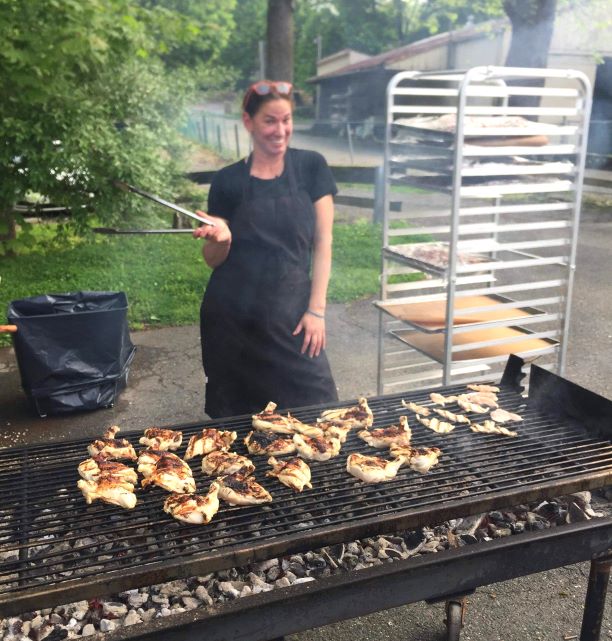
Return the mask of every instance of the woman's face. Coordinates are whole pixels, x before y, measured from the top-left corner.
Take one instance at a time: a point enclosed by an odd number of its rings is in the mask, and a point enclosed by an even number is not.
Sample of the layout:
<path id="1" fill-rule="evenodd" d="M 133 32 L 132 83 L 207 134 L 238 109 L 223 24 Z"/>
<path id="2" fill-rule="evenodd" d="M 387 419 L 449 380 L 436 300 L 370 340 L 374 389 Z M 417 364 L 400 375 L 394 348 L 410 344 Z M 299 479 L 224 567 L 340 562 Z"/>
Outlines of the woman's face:
<path id="1" fill-rule="evenodd" d="M 289 100 L 280 98 L 264 102 L 253 117 L 249 116 L 245 111 L 243 115 L 243 122 L 252 137 L 254 150 L 271 157 L 282 155 L 286 152 L 292 132 L 293 125 L 292 118 L 292 106 Z"/>

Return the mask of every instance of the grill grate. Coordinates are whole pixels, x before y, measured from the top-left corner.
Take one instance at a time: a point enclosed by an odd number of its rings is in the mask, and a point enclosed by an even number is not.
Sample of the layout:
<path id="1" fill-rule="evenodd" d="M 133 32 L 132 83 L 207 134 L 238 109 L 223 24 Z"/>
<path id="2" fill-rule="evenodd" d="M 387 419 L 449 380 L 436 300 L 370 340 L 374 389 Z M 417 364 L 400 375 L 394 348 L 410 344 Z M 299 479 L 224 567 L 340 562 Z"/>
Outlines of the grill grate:
<path id="1" fill-rule="evenodd" d="M 346 456 L 353 452 L 386 455 L 388 451 L 371 449 L 352 432 L 338 457 L 323 463 L 311 462 L 314 489 L 297 494 L 266 475 L 266 457 L 250 457 L 256 465 L 255 477 L 273 494 L 274 502 L 261 506 L 235 508 L 224 503 L 209 526 L 185 526 L 164 513 L 162 507 L 166 493 L 159 488 L 137 490 L 138 506 L 129 511 L 97 502 L 88 507 L 76 485 L 78 463 L 87 457 L 88 439 L 0 451 L 0 614 L 82 598 L 93 595 L 242 564 L 246 562 L 370 535 L 422 525 L 548 496 L 606 485 L 612 480 L 612 442 L 592 436 L 578 422 L 547 416 L 514 391 L 503 389 L 499 396 L 500 407 L 521 414 L 524 420 L 511 426 L 519 432 L 518 438 L 473 433 L 461 424 L 450 434 L 439 435 L 417 423 L 413 414 L 401 406 L 401 398 L 431 406 L 427 390 L 369 399 L 375 417 L 374 428 L 396 423 L 401 414 L 408 415 L 416 447 L 437 446 L 442 450 L 439 464 L 423 477 L 403 466 L 394 481 L 375 485 L 365 484 L 345 473 Z M 242 440 L 251 428 L 249 416 L 205 423 L 239 432 L 233 450 L 247 454 Z M 205 493 L 212 478 L 202 475 L 199 458 L 191 461 L 199 492 Z M 189 437 L 202 429 L 203 424 L 172 426 L 183 431 L 183 444 L 178 454 L 183 455 Z M 322 407 L 298 409 L 294 415 L 306 422 L 314 422 Z M 455 386 L 440 391 L 446 395 L 465 392 L 465 387 Z M 120 434 L 137 446 L 140 433 Z"/>

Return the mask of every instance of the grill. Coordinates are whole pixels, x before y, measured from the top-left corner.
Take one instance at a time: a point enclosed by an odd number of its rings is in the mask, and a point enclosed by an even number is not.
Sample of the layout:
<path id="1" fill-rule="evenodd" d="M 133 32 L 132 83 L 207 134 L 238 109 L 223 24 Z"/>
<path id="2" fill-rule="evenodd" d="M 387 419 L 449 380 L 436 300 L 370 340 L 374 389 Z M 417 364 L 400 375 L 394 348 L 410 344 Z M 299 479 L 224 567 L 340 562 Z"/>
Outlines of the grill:
<path id="1" fill-rule="evenodd" d="M 230 567 L 380 533 L 416 527 L 546 497 L 605 486 L 612 481 L 612 402 L 533 365 L 531 369 L 529 398 L 520 395 L 521 360 L 511 356 L 501 384 L 500 407 L 523 415 L 517 439 L 475 434 L 460 425 L 447 436 L 413 425 L 413 444 L 441 447 L 440 464 L 423 477 L 403 467 L 392 482 L 368 486 L 345 473 L 346 455 L 352 452 L 374 452 L 352 433 L 338 458 L 324 463 L 311 463 L 314 489 L 298 495 L 266 476 L 265 457 L 251 457 L 257 465 L 256 476 L 275 497 L 272 504 L 245 508 L 223 505 L 210 526 L 181 525 L 162 511 L 164 490 L 139 491 L 137 508 L 127 511 L 100 503 L 87 506 L 76 485 L 78 463 L 86 457 L 87 439 L 0 451 L 1 502 L 0 507 L 0 614 L 4 616 Z M 400 399 L 430 405 L 428 390 L 369 399 L 377 427 L 394 423 L 405 412 Z M 241 416 L 221 421 L 173 426 L 184 433 L 183 455 L 187 438 L 201 430 L 204 424 L 238 431 L 237 451 L 245 452 L 242 439 L 250 429 L 250 417 Z M 306 422 L 315 420 L 322 407 L 296 409 L 295 415 Z M 200 492 L 211 481 L 192 465 Z M 464 392 L 463 385 L 435 390 L 447 395 Z M 601 523 L 581 527 L 580 536 L 591 529 L 601 534 Z M 123 435 L 136 445 L 140 434 Z"/>

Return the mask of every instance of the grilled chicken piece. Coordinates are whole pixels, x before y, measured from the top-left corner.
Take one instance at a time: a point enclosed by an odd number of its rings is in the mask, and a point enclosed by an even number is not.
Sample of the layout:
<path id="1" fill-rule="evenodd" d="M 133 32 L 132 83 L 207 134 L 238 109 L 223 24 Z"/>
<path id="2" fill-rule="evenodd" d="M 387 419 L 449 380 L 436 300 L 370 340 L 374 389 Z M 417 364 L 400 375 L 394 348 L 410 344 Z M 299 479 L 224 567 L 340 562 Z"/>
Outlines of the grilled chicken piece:
<path id="1" fill-rule="evenodd" d="M 235 473 L 217 478 L 220 487 L 219 492 L 219 497 L 225 501 L 233 505 L 255 505 L 272 501 L 272 496 L 267 490 L 257 483 L 254 477 L 239 473 Z"/>
<path id="2" fill-rule="evenodd" d="M 498 423 L 504 423 L 510 421 L 523 421 L 522 417 L 518 414 L 512 413 L 501 408 L 499 408 L 492 411 L 490 415 L 492 420 Z"/>
<path id="3" fill-rule="evenodd" d="M 92 458 L 101 454 L 109 458 L 136 460 L 137 458 L 134 448 L 128 440 L 124 439 L 104 438 L 100 438 L 91 443 L 88 447 L 88 452 Z"/>
<path id="4" fill-rule="evenodd" d="M 434 411 L 439 415 L 453 422 L 460 423 L 469 424 L 471 420 L 464 415 L 460 414 L 456 414 L 447 410 L 442 409 L 438 408 L 434 408 Z"/>
<path id="5" fill-rule="evenodd" d="M 218 483 L 213 481 L 206 496 L 194 494 L 171 493 L 165 501 L 163 508 L 165 512 L 169 514 L 178 520 L 191 524 L 208 524 L 216 514 L 219 508 L 219 501 L 218 497 L 219 487 Z"/>
<path id="6" fill-rule="evenodd" d="M 120 431 L 120 427 L 116 425 L 113 426 L 110 426 L 102 435 L 103 440 L 104 439 L 114 439 L 116 434 Z"/>
<path id="7" fill-rule="evenodd" d="M 140 438 L 139 443 L 153 449 L 166 451 L 169 450 L 175 451 L 179 448 L 182 442 L 182 432 L 166 429 L 154 427 L 152 427 L 145 429 L 144 436 Z"/>
<path id="8" fill-rule="evenodd" d="M 187 463 L 172 453 L 164 452 L 155 465 L 150 475 L 143 479 L 141 483 L 143 488 L 154 484 L 170 492 L 185 494 L 195 493 L 196 486 L 191 469 Z"/>
<path id="9" fill-rule="evenodd" d="M 324 436 L 324 432 L 322 428 L 318 426 L 309 425 L 300 421 L 288 413 L 287 417 L 294 431 L 294 433 L 298 433 L 304 435 L 315 438 L 319 438 Z"/>
<path id="10" fill-rule="evenodd" d="M 113 477 L 101 477 L 96 481 L 92 481 L 81 479 L 76 483 L 82 492 L 87 503 L 90 504 L 95 500 L 101 500 L 104 502 L 120 506 L 127 509 L 131 509 L 135 507 L 137 501 L 137 497 L 134 493 L 134 485 L 130 482 Z"/>
<path id="11" fill-rule="evenodd" d="M 484 384 L 468 384 L 467 387 L 469 389 L 478 392 L 491 392 L 496 393 L 500 392 L 500 387 Z"/>
<path id="12" fill-rule="evenodd" d="M 311 470 L 307 463 L 298 457 L 280 461 L 273 457 L 268 458 L 268 464 L 272 466 L 272 470 L 267 472 L 267 476 L 277 477 L 281 483 L 298 492 L 302 492 L 305 487 L 312 489 L 311 478 Z"/>
<path id="13" fill-rule="evenodd" d="M 148 449 L 140 452 L 138 459 L 138 465 L 137 469 L 146 479 L 152 474 L 157 463 L 162 456 L 169 453 L 160 450 Z M 176 456 L 173 453 L 172 456 Z"/>
<path id="14" fill-rule="evenodd" d="M 194 435 L 189 440 L 184 459 L 189 460 L 194 457 L 200 455 L 200 456 L 208 454 L 213 451 L 228 451 L 232 444 L 237 439 L 237 433 L 234 431 L 224 431 L 213 428 L 205 428 L 200 435 Z"/>
<path id="15" fill-rule="evenodd" d="M 357 435 L 370 446 L 376 448 L 383 448 L 388 447 L 393 443 L 406 446 L 410 445 L 412 432 L 408 424 L 408 420 L 406 416 L 399 416 L 399 425 L 392 425 L 387 427 L 370 430 L 362 430 Z"/>
<path id="16" fill-rule="evenodd" d="M 367 456 L 356 453 L 352 453 L 347 459 L 347 472 L 355 477 L 368 483 L 377 483 L 387 481 L 393 479 L 401 466 L 405 461 L 404 457 L 399 457 L 391 461 L 375 456 Z"/>
<path id="17" fill-rule="evenodd" d="M 444 406 L 447 403 L 453 402 L 457 400 L 457 396 L 450 396 L 446 397 L 441 394 L 433 392 L 434 393 L 430 393 L 430 398 L 433 403 Z"/>
<path id="18" fill-rule="evenodd" d="M 369 406 L 365 397 L 360 397 L 356 406 L 326 410 L 321 413 L 320 418 L 321 422 L 331 422 L 341 426 L 350 425 L 356 428 L 368 429 L 373 423 L 373 414 Z"/>
<path id="19" fill-rule="evenodd" d="M 486 413 L 490 410 L 488 408 L 472 402 L 465 398 L 464 397 L 457 398 L 457 402 L 460 407 L 466 411 L 476 413 Z"/>
<path id="20" fill-rule="evenodd" d="M 256 430 L 269 431 L 284 434 L 295 434 L 294 430 L 288 417 L 275 413 L 277 404 L 273 402 L 269 402 L 261 413 L 252 415 L 252 425 Z"/>
<path id="21" fill-rule="evenodd" d="M 317 424 L 323 431 L 323 437 L 327 439 L 334 438 L 338 439 L 341 444 L 345 443 L 349 433 L 353 428 L 352 424 L 342 426 L 331 422 L 322 421 Z"/>
<path id="22" fill-rule="evenodd" d="M 102 455 L 98 455 L 94 457 L 87 459 L 81 462 L 78 467 L 79 475 L 84 479 L 90 481 L 96 481 L 101 477 L 111 477 L 131 483 L 135 485 L 138 480 L 137 474 L 135 470 L 117 461 L 109 460 Z"/>
<path id="23" fill-rule="evenodd" d="M 421 424 L 438 433 L 443 434 L 449 433 L 455 429 L 455 425 L 447 422 L 440 421 L 438 418 L 434 417 L 430 419 L 422 417 L 417 414 L 417 419 Z"/>
<path id="24" fill-rule="evenodd" d="M 206 455 L 202 460 L 202 473 L 209 475 L 232 474 L 239 471 L 247 475 L 255 472 L 255 465 L 246 457 L 233 452 L 214 451 Z"/>
<path id="25" fill-rule="evenodd" d="M 469 402 L 491 408 L 496 408 L 499 406 L 497 402 L 497 395 L 491 392 L 469 392 L 471 393 L 460 395 L 458 399 L 464 399 Z"/>
<path id="26" fill-rule="evenodd" d="M 492 420 L 486 420 L 482 423 L 484 424 L 472 423 L 469 425 L 470 429 L 474 432 L 488 434 L 498 434 L 511 437 L 517 437 L 518 433 L 507 429 L 507 428 L 499 426 Z"/>
<path id="27" fill-rule="evenodd" d="M 254 430 L 245 437 L 244 441 L 250 454 L 259 455 L 280 455 L 291 454 L 295 452 L 295 445 L 291 438 L 283 438 L 271 432 Z"/>
<path id="28" fill-rule="evenodd" d="M 419 405 L 413 402 L 407 402 L 402 399 L 401 402 L 403 406 L 409 409 L 415 413 L 424 416 L 428 416 L 430 413 L 430 409 L 424 406 Z"/>
<path id="29" fill-rule="evenodd" d="M 403 458 L 409 465 L 411 469 L 422 474 L 426 473 L 432 467 L 438 463 L 439 456 L 441 455 L 441 450 L 436 447 L 419 449 L 408 446 L 408 447 L 392 444 L 390 448 L 390 454 L 397 458 Z"/>
<path id="30" fill-rule="evenodd" d="M 297 453 L 307 459 L 319 461 L 326 461 L 338 455 L 341 448 L 341 442 L 336 438 L 332 437 L 328 439 L 321 437 L 315 438 L 299 434 L 294 434 L 293 439 L 296 446 Z"/>

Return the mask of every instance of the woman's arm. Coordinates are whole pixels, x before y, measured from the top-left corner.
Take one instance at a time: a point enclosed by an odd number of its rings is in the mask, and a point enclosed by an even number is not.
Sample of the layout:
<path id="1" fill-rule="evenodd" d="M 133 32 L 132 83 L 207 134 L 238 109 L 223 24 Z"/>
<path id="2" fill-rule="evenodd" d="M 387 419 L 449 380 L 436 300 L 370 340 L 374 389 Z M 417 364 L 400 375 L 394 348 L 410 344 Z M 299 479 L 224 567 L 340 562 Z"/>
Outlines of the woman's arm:
<path id="1" fill-rule="evenodd" d="M 318 356 L 320 351 L 326 347 L 325 315 L 328 284 L 331 272 L 333 216 L 334 212 L 333 197 L 326 194 L 314 203 L 315 213 L 315 229 L 313 246 L 312 283 L 308 309 L 306 310 L 294 332 L 294 336 L 304 329 L 304 339 L 301 352 L 308 352 L 311 357 Z"/>
<path id="2" fill-rule="evenodd" d="M 206 225 L 199 227 L 193 231 L 193 237 L 207 239 L 202 248 L 202 255 L 207 265 L 213 268 L 217 267 L 225 261 L 229 253 L 232 237 L 232 235 L 226 221 L 222 218 L 210 216 L 207 213 L 207 217 L 216 223 L 214 227 Z"/>

